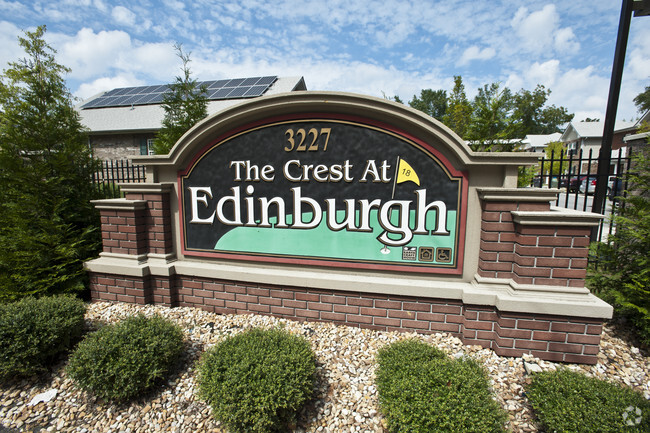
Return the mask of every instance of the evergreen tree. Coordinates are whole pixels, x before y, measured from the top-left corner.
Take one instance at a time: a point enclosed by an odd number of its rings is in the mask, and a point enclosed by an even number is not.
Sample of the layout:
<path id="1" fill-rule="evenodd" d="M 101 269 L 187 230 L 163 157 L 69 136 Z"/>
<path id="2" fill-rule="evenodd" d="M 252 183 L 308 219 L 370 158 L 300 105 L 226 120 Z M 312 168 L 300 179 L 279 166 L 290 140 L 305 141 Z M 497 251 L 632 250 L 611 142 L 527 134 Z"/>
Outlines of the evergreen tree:
<path id="1" fill-rule="evenodd" d="M 82 262 L 97 253 L 101 244 L 98 227 L 98 216 L 89 200 L 97 197 L 90 178 L 96 167 L 90 152 L 87 139 L 63 77 L 69 70 L 56 62 L 53 49 L 44 41 L 45 25 L 18 38 L 27 56 L 9 66 L 0 76 L 0 192 L 0 300 L 18 299 L 23 296 L 82 291 L 86 275 Z"/>
<path id="2" fill-rule="evenodd" d="M 419 99 L 415 94 L 412 100 L 408 102 L 411 107 L 423 112 L 441 121 L 447 110 L 447 95 L 445 90 L 422 89 Z"/>
<path id="3" fill-rule="evenodd" d="M 468 129 L 471 121 L 472 109 L 470 102 L 467 98 L 461 76 L 454 76 L 454 87 L 448 98 L 447 107 L 446 111 L 442 119 L 443 123 L 446 125 L 462 138 L 466 139 Z"/>
<path id="4" fill-rule="evenodd" d="M 473 109 L 472 118 L 466 135 L 467 140 L 471 142 L 472 149 L 482 151 L 513 151 L 517 146 L 508 140 L 513 138 L 510 124 L 511 120 L 509 116 L 513 106 L 512 92 L 506 87 L 501 87 L 500 83 L 493 83 L 479 88 L 472 105 Z"/>
<path id="5" fill-rule="evenodd" d="M 190 61 L 190 53 L 184 54 L 181 44 L 173 46 L 182 62 L 183 76 L 177 76 L 174 83 L 169 85 L 170 91 L 165 93 L 162 106 L 165 111 L 165 115 L 162 127 L 159 131 L 153 145 L 154 153 L 159 154 L 167 154 L 180 137 L 198 122 L 207 116 L 207 99 L 205 93 L 207 89 L 192 78 L 189 66 Z"/>

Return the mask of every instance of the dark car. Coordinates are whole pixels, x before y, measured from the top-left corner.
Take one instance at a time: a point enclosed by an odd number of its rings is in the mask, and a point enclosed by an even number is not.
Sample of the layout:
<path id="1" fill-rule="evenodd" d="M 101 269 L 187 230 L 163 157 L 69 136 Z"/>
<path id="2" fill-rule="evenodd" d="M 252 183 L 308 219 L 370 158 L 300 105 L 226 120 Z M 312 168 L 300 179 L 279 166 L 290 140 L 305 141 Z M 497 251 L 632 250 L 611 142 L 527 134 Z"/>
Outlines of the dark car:
<path id="1" fill-rule="evenodd" d="M 585 176 L 580 176 L 572 177 L 569 182 L 568 188 L 569 192 L 578 192 L 580 188 L 580 186 L 583 180 L 587 178 L 586 174 Z"/>

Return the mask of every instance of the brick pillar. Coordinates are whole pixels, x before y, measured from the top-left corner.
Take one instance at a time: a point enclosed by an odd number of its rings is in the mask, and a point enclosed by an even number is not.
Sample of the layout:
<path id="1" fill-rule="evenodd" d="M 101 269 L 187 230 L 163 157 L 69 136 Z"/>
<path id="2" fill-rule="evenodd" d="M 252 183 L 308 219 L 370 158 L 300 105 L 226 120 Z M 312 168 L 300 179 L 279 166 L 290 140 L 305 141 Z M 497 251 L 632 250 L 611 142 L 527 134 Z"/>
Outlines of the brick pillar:
<path id="1" fill-rule="evenodd" d="M 172 217 L 170 205 L 170 193 L 173 188 L 173 184 L 121 184 L 120 186 L 125 195 L 128 200 L 144 201 L 146 204 L 145 210 L 146 222 L 146 236 L 149 255 L 167 257 L 171 257 L 174 252 L 173 248 Z"/>
<path id="2" fill-rule="evenodd" d="M 112 199 L 110 200 L 98 200 L 93 202 L 100 213 L 101 219 L 103 246 L 104 253 L 108 253 L 141 257 L 147 254 L 146 224 L 145 215 L 146 202 L 139 200 Z"/>
<path id="3" fill-rule="evenodd" d="M 497 279 L 508 279 L 518 284 L 529 285 L 572 287 L 584 287 L 586 272 L 590 230 L 599 223 L 601 216 L 593 214 L 551 207 L 550 202 L 556 199 L 557 190 L 530 189 L 493 189 L 485 188 L 479 192 L 482 210 L 481 239 L 477 274 L 481 277 Z"/>

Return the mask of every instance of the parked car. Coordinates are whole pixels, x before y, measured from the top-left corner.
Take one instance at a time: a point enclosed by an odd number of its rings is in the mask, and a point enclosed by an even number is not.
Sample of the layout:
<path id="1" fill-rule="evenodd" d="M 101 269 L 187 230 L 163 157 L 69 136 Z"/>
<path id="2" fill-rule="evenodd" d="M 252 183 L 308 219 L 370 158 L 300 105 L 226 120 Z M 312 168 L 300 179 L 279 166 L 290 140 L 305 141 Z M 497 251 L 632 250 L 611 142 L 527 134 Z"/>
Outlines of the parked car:
<path id="1" fill-rule="evenodd" d="M 568 188 L 569 192 L 575 192 L 579 191 L 581 183 L 588 176 L 575 176 L 577 177 L 572 177 L 569 182 Z"/>
<path id="2" fill-rule="evenodd" d="M 594 194 L 596 189 L 597 177 L 588 176 L 583 179 L 580 184 L 579 191 L 580 193 L 593 194 Z"/>

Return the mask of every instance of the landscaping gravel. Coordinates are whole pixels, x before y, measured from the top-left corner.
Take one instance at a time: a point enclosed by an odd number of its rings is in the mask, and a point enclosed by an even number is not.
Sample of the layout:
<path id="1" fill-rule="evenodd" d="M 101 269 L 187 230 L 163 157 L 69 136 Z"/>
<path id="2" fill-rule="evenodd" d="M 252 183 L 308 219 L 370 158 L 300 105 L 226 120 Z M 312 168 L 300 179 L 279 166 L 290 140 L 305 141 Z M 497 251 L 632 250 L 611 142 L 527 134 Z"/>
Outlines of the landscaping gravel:
<path id="1" fill-rule="evenodd" d="M 438 347 L 453 357 L 469 356 L 480 361 L 488 371 L 495 398 L 509 413 L 508 428 L 514 432 L 536 432 L 537 428 L 524 392 L 530 371 L 556 369 L 559 365 L 532 357 L 512 358 L 496 356 L 493 351 L 476 346 L 465 346 L 459 339 L 447 334 L 418 335 L 411 333 L 382 332 L 324 323 L 300 322 L 259 315 L 219 315 L 192 308 L 172 308 L 101 302 L 90 304 L 86 316 L 86 323 L 89 329 L 139 313 L 147 315 L 158 314 L 173 320 L 184 329 L 187 343 L 186 355 L 172 376 L 148 395 L 126 404 L 114 404 L 77 389 L 65 373 L 65 360 L 54 366 L 49 374 L 27 380 L 17 380 L 0 385 L 0 433 L 57 431 L 86 433 L 95 432 L 221 432 L 220 424 L 212 418 L 210 407 L 196 396 L 196 364 L 202 352 L 227 336 L 252 327 L 283 327 L 290 332 L 308 338 L 318 360 L 317 387 L 314 398 L 302 412 L 297 425 L 291 428 L 296 432 L 384 432 L 384 422 L 378 408 L 374 378 L 375 366 L 374 359 L 378 349 L 387 344 L 404 338 L 415 337 Z M 566 365 L 570 369 L 581 370 L 592 376 L 628 385 L 641 392 L 650 400 L 650 356 L 615 336 L 611 327 L 604 326 L 598 365 Z"/>

